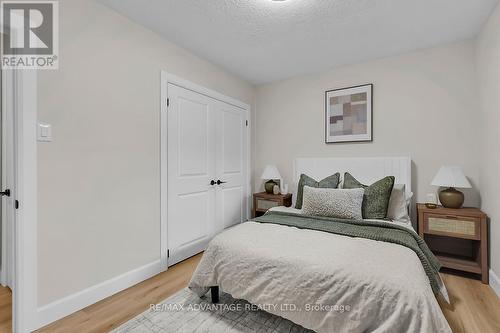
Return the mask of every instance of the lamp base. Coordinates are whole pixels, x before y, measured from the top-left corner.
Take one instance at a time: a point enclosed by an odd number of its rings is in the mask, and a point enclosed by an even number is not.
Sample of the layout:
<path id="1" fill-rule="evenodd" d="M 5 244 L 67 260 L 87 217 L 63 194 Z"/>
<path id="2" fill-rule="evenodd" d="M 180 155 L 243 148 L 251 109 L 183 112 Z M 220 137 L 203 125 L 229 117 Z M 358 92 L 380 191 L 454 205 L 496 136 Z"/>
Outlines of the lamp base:
<path id="1" fill-rule="evenodd" d="M 277 183 L 272 180 L 270 180 L 266 182 L 264 186 L 266 193 L 271 194 L 273 194 L 273 189 L 276 184 L 277 186 Z"/>
<path id="2" fill-rule="evenodd" d="M 452 187 L 446 189 L 439 192 L 439 199 L 441 203 L 444 207 L 449 208 L 457 209 L 462 207 L 464 200 L 464 194 L 461 192 Z"/>

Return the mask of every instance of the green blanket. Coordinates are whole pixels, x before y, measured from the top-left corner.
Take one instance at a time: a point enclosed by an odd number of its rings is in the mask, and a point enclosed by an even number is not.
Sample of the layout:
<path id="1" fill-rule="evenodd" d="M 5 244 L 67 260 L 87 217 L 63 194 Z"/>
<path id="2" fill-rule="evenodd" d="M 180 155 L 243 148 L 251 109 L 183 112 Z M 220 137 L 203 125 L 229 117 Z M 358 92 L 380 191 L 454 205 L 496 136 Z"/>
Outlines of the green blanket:
<path id="1" fill-rule="evenodd" d="M 400 225 L 383 222 L 364 220 L 349 220 L 326 217 L 312 216 L 283 212 L 268 211 L 265 215 L 253 219 L 253 221 L 263 223 L 270 223 L 295 227 L 303 229 L 309 229 L 353 237 L 358 237 L 397 244 L 408 248 L 414 251 L 418 257 L 429 279 L 433 292 L 438 295 L 440 278 L 438 273 L 441 267 L 440 263 L 427 246 L 423 239 L 414 232 Z"/>

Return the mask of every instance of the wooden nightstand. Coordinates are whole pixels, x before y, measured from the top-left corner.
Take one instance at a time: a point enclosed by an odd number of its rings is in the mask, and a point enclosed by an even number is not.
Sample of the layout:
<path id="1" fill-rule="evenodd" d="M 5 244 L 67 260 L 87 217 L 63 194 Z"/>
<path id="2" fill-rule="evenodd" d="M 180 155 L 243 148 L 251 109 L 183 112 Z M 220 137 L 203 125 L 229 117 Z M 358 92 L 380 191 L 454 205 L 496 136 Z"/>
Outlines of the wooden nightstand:
<path id="1" fill-rule="evenodd" d="M 456 270 L 479 274 L 483 283 L 488 284 L 488 278 L 487 219 L 487 215 L 477 208 L 470 208 L 452 209 L 441 207 L 434 209 L 427 208 L 424 204 L 417 204 L 418 216 L 418 231 L 420 236 L 425 239 L 426 243 L 439 260 L 443 267 Z"/>
<path id="2" fill-rule="evenodd" d="M 273 207 L 282 206 L 290 207 L 292 204 L 292 195 L 291 193 L 284 195 L 280 194 L 276 195 L 272 194 L 269 194 L 265 192 L 259 193 L 254 193 L 253 198 L 253 217 L 261 216 L 269 209 Z"/>

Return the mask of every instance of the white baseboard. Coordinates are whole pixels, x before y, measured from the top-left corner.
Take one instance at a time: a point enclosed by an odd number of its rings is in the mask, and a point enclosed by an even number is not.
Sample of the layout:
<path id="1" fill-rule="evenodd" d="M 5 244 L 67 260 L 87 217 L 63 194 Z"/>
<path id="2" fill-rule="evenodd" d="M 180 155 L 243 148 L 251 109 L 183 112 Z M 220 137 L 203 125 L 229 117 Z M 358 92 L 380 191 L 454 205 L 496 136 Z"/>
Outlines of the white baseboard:
<path id="1" fill-rule="evenodd" d="M 500 279 L 491 268 L 489 271 L 489 283 L 490 287 L 494 290 L 498 297 L 500 297 Z"/>
<path id="2" fill-rule="evenodd" d="M 38 308 L 38 329 L 82 309 L 103 299 L 108 297 L 158 274 L 164 270 L 161 263 L 161 259 L 133 270 L 71 295 Z"/>

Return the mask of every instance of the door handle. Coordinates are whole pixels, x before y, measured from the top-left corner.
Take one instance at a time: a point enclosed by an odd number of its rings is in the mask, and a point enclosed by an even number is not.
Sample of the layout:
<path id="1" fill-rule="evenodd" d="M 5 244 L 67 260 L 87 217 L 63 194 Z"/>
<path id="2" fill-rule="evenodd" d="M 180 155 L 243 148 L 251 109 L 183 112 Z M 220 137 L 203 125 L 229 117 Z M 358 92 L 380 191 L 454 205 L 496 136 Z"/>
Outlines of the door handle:
<path id="1" fill-rule="evenodd" d="M 228 182 L 217 180 L 217 185 L 220 185 L 226 183 Z"/>
<path id="2" fill-rule="evenodd" d="M 213 180 L 211 180 L 210 185 L 213 186 L 217 183 Z"/>
<path id="3" fill-rule="evenodd" d="M 10 197 L 11 193 L 10 189 L 6 189 L 5 191 L 1 192 L 0 191 L 0 196 L 5 196 Z"/>

